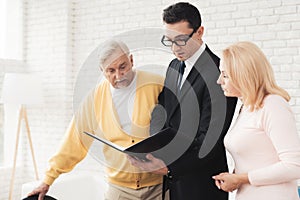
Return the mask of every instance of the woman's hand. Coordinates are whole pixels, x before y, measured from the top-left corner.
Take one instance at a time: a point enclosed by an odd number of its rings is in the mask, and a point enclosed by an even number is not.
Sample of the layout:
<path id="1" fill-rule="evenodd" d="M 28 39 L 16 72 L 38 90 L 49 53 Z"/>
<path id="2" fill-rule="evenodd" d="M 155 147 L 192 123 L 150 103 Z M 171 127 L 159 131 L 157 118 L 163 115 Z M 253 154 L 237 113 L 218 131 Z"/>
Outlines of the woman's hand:
<path id="1" fill-rule="evenodd" d="M 221 173 L 218 175 L 212 177 L 215 181 L 216 186 L 220 189 L 227 192 L 231 192 L 237 189 L 243 184 L 249 183 L 248 175 L 246 174 L 232 174 L 225 172 L 227 173 Z"/>

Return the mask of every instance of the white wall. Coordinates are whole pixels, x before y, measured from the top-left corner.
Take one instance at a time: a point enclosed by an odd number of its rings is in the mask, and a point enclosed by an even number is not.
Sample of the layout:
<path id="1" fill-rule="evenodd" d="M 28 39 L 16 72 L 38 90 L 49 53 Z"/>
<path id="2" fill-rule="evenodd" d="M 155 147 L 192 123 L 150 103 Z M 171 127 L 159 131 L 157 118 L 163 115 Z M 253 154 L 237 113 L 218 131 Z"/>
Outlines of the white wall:
<path id="1" fill-rule="evenodd" d="M 175 2 L 170 0 L 153 0 L 149 1 L 131 0 L 112 0 L 108 1 L 88 0 L 25 0 L 23 5 L 24 11 L 24 60 L 29 71 L 42 75 L 45 94 L 45 104 L 38 107 L 31 108 L 28 112 L 40 175 L 45 171 L 48 159 L 56 150 L 73 113 L 72 105 L 73 91 L 77 75 L 88 56 L 100 43 L 112 36 L 129 34 L 129 39 L 134 32 L 140 33 L 141 28 L 162 27 L 162 9 Z M 249 40 L 255 42 L 265 52 L 274 68 L 278 82 L 283 87 L 289 91 L 292 96 L 291 104 L 296 116 L 298 130 L 300 130 L 300 33 L 300 5 L 298 0 L 216 0 L 210 1 L 206 0 L 190 1 L 198 7 L 201 13 L 205 30 L 205 41 L 213 51 L 219 54 L 221 49 L 234 42 L 242 40 Z M 172 56 L 169 52 L 157 48 L 143 49 L 145 48 L 135 49 L 136 63 L 140 65 L 150 64 L 157 65 L 167 65 Z M 89 157 L 75 170 L 82 171 L 98 170 L 101 165 Z M 26 171 L 33 176 L 30 153 L 25 159 Z M 137 43 L 147 46 L 147 41 L 143 41 L 138 37 L 129 40 L 137 39 Z M 7 189 L 4 193 L 0 192 L 0 200 L 7 199 Z M 24 151 L 29 153 L 28 148 Z"/>
<path id="2" fill-rule="evenodd" d="M 4 75 L 5 73 L 24 72 L 26 71 L 26 65 L 21 61 L 0 59 L 0 94 L 1 94 Z M 0 163 L 0 200 L 7 200 L 8 198 L 9 186 L 11 178 L 11 164 L 7 166 L 3 166 L 3 159 Z M 22 161 L 26 156 L 25 152 L 19 151 L 19 155 L 18 155 L 16 175 L 15 184 L 14 189 L 19 192 L 21 189 L 21 185 L 24 181 L 28 181 L 32 180 L 28 178 L 25 169 L 21 167 L 22 165 Z M 9 144 L 7 140 L 11 140 L 9 147 L 11 151 L 11 155 L 14 153 L 15 146 L 14 137 L 15 139 L 16 130 L 10 132 L 6 137 L 0 138 L 1 142 L 4 142 L 5 146 Z M 0 117 L 0 128 L 3 132 L 4 120 L 4 116 L 3 114 L 4 110 L 1 104 Z M 26 139 L 23 133 L 20 138 L 20 143 Z M 4 153 L 1 147 L 0 152 L 3 156 Z M 8 153 L 7 148 L 5 150 L 6 154 Z M 13 157 L 11 157 L 11 162 L 13 161 Z M 17 122 L 17 118 L 15 118 L 15 122 Z M 5 159 L 10 159 L 6 157 Z"/>

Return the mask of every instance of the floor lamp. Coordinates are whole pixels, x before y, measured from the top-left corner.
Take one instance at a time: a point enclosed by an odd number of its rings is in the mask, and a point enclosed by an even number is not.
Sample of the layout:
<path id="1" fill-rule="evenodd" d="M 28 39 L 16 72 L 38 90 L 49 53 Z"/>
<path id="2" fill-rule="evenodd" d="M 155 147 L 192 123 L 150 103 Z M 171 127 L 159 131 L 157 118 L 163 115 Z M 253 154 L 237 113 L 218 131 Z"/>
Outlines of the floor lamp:
<path id="1" fill-rule="evenodd" d="M 16 137 L 13 161 L 13 166 L 10 184 L 9 200 L 12 200 L 13 196 L 11 195 L 13 194 L 15 175 L 16 167 L 18 151 L 19 141 L 21 129 L 22 122 L 24 120 L 27 134 L 27 138 L 29 142 L 36 180 L 39 179 L 32 141 L 31 136 L 27 114 L 26 106 L 29 105 L 38 104 L 42 103 L 42 92 L 41 81 L 35 76 L 31 74 L 21 73 L 6 73 L 4 77 L 2 95 L 2 104 L 14 104 L 19 106 L 19 110 L 17 130 Z"/>

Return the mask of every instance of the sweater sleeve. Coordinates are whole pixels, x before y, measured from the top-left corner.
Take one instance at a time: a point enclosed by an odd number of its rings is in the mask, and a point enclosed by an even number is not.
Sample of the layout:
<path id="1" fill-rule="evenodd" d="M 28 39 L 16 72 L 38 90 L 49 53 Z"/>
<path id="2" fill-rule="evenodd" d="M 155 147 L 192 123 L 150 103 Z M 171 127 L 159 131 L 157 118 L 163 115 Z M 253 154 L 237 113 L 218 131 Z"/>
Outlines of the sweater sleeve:
<path id="1" fill-rule="evenodd" d="M 83 131 L 88 131 L 93 132 L 95 129 L 94 125 L 95 121 L 95 116 L 93 116 L 93 92 L 83 103 L 73 117 L 68 129 L 67 130 L 63 140 L 58 151 L 49 161 L 49 167 L 45 175 L 43 182 L 51 186 L 54 181 L 60 174 L 68 172 L 72 170 L 76 165 L 79 162 L 86 156 L 87 150 L 91 144 L 92 139 L 87 136 L 83 134 Z"/>
<path id="2" fill-rule="evenodd" d="M 298 179 L 300 178 L 300 142 L 299 137 L 297 133 L 296 122 L 290 107 L 288 103 L 281 97 L 273 95 L 270 95 L 265 101 L 262 116 L 262 127 L 266 133 L 269 137 L 273 144 L 278 156 L 278 162 L 264 168 L 259 169 L 250 171 L 248 175 L 250 183 L 257 186 L 262 185 L 277 184 Z"/>

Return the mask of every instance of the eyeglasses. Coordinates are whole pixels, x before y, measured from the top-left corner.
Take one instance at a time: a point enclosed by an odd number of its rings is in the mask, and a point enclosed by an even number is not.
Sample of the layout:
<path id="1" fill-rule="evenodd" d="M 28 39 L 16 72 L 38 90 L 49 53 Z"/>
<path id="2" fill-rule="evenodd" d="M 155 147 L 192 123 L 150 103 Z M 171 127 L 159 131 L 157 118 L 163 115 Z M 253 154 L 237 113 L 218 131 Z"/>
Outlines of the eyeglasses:
<path id="1" fill-rule="evenodd" d="M 169 47 L 173 46 L 174 42 L 177 46 L 185 46 L 188 41 L 193 35 L 195 32 L 195 30 L 192 30 L 194 31 L 190 34 L 188 35 L 184 35 L 176 36 L 178 37 L 174 39 L 176 40 L 172 40 L 168 39 L 164 34 L 161 40 L 161 42 L 164 46 Z"/>

